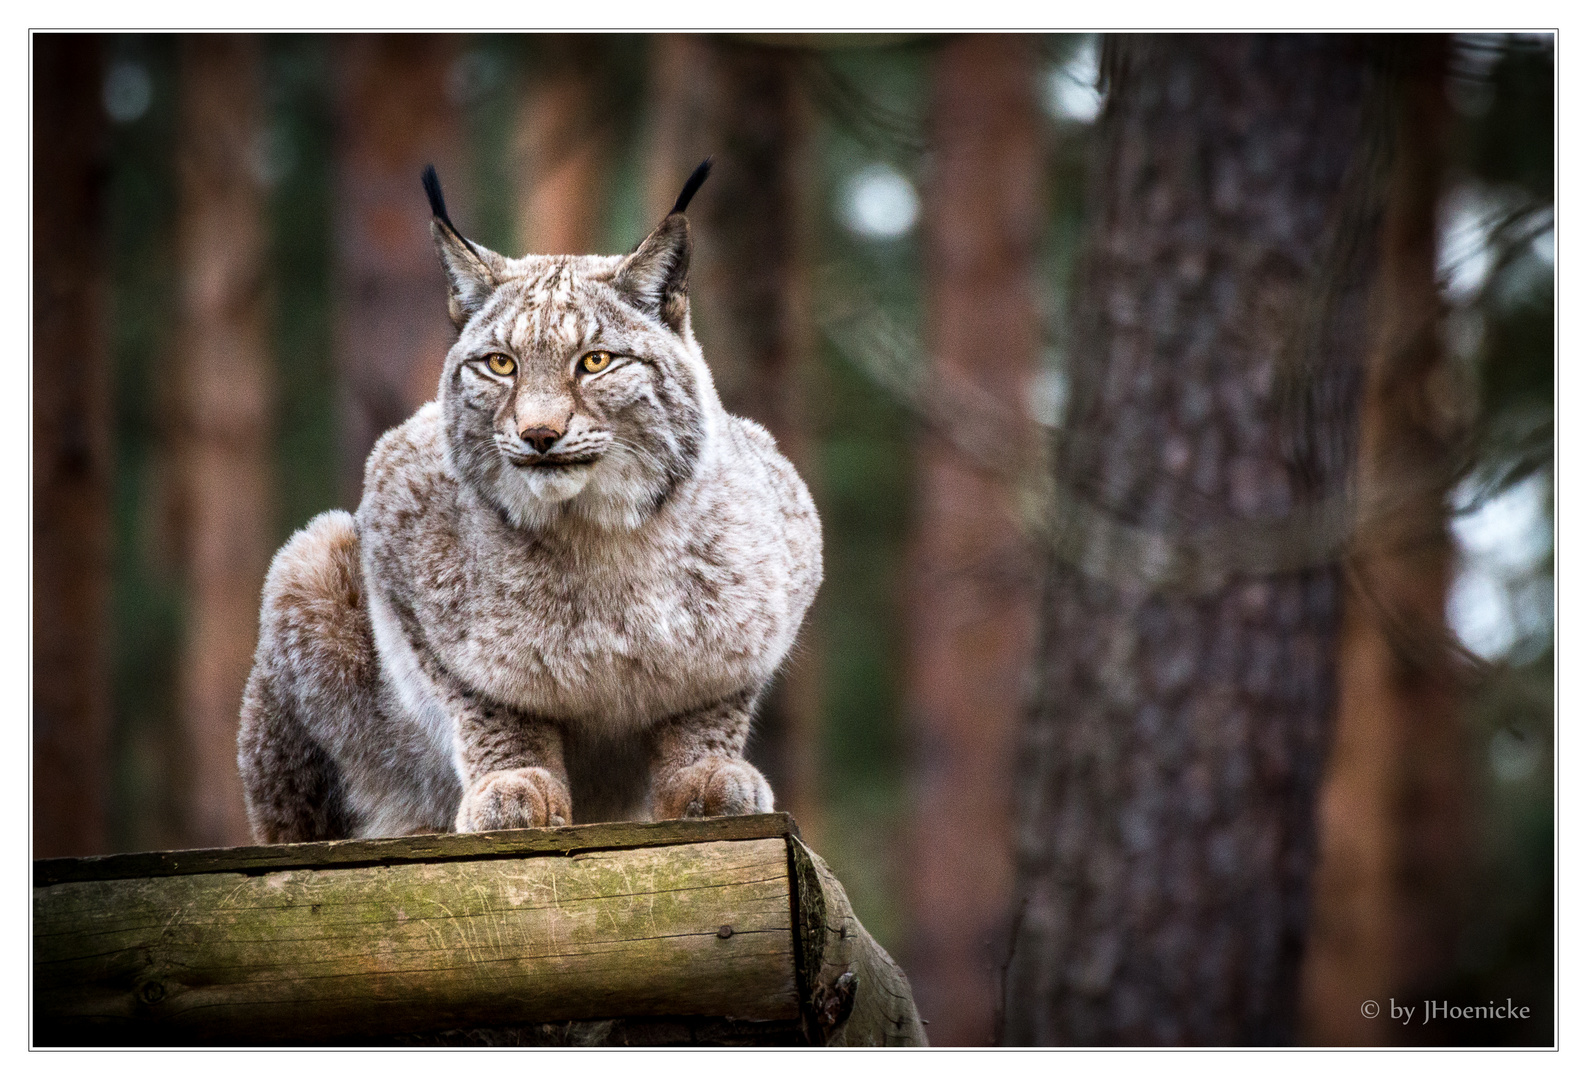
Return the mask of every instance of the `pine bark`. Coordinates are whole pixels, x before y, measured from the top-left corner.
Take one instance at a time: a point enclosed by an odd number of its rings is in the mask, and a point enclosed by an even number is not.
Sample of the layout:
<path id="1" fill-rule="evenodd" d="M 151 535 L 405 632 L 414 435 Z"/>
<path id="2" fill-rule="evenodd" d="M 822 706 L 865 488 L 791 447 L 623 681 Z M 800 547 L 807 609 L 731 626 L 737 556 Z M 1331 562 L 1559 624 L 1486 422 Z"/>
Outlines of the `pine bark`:
<path id="1" fill-rule="evenodd" d="M 667 212 L 691 170 L 708 155 L 714 158 L 710 179 L 689 209 L 694 245 L 690 275 L 690 315 L 726 410 L 764 425 L 813 489 L 817 483 L 808 435 L 804 385 L 812 344 L 807 252 L 808 208 L 803 198 L 810 167 L 810 117 L 799 79 L 800 54 L 796 50 L 704 35 L 665 35 L 654 41 L 654 92 L 657 114 L 647 207 L 655 221 Z M 751 753 L 771 782 L 779 808 L 792 811 L 814 843 L 819 841 L 817 770 L 821 687 L 815 638 L 819 616 L 813 613 L 777 683 L 759 708 Z"/>
<path id="2" fill-rule="evenodd" d="M 447 92 L 449 72 L 457 51 L 454 38 L 444 35 L 358 35 L 339 42 L 338 155 L 335 176 L 337 304 L 337 352 L 340 371 L 341 485 L 345 504 L 356 505 L 361 493 L 364 463 L 377 438 L 435 396 L 453 330 L 446 314 L 446 283 L 429 234 L 429 211 L 419 182 L 424 165 L 434 163 L 441 177 L 453 219 L 468 233 L 468 188 L 460 117 Z"/>
<path id="3" fill-rule="evenodd" d="M 1463 858 L 1470 845 L 1465 742 L 1460 720 L 1460 674 L 1443 642 L 1452 553 L 1446 520 L 1447 475 L 1455 444 L 1445 364 L 1437 339 L 1436 216 L 1447 106 L 1444 101 L 1444 38 L 1411 37 L 1402 44 L 1395 157 L 1384 229 L 1367 386 L 1363 401 L 1359 482 L 1363 511 L 1344 602 L 1340 652 L 1339 718 L 1319 803 L 1319 860 L 1304 987 L 1304 1031 L 1307 1041 L 1340 1045 L 1384 1044 L 1416 1037 L 1384 1016 L 1362 1016 L 1362 1001 L 1420 1000 L 1440 985 L 1454 951 Z"/>
<path id="4" fill-rule="evenodd" d="M 34 37 L 33 372 L 32 640 L 33 650 L 33 850 L 36 857 L 95 854 L 106 850 L 109 780 L 109 607 L 112 467 L 109 352 L 105 318 L 106 291 L 104 186 L 107 154 L 100 38 L 94 35 L 41 34 Z"/>
<path id="5" fill-rule="evenodd" d="M 1276 1044 L 1292 1040 L 1314 852 L 1314 806 L 1335 692 L 1340 579 L 1336 565 L 1267 573 L 1257 560 L 1227 582 L 1181 589 L 1125 579 L 1090 578 L 1055 556 L 1043 591 L 1037 701 L 1022 731 L 1015 946 L 1008 976 L 1006 1041 L 1016 1044 Z M 1110 40 L 1103 64 L 1109 83 L 1088 192 L 1091 218 L 1072 361 L 1073 402 L 1055 466 L 1057 482 L 1112 518 L 1172 541 L 1201 529 L 1270 523 L 1338 493 L 1351 476 L 1373 255 L 1370 46 L 1353 37 L 1201 36 Z"/>
<path id="6" fill-rule="evenodd" d="M 196 35 L 182 39 L 179 162 L 180 345 L 175 460 L 180 483 L 188 619 L 179 677 L 185 772 L 185 841 L 195 847 L 246 843 L 250 836 L 236 761 L 237 716 L 257 637 L 258 606 L 274 528 L 272 449 L 273 365 L 267 338 L 265 193 L 255 163 L 261 130 L 261 56 L 256 36 Z"/>
<path id="7" fill-rule="evenodd" d="M 1007 944 L 1008 900 L 1013 874 L 1011 834 L 1013 750 L 1035 631 L 1036 562 L 1007 481 L 983 472 L 953 444 L 950 433 L 927 428 L 917 449 L 917 508 L 911 547 L 906 708 L 914 747 L 908 899 L 911 932 L 905 961 L 936 1045 L 989 1045 L 995 1037 L 999 967 Z M 988 399 L 1000 406 L 1009 423 L 999 434 L 1009 461 L 1028 460 L 1035 450 L 1033 431 L 1025 424 L 1027 384 L 1035 370 L 1041 338 L 1033 275 L 1041 222 L 1040 183 L 1043 163 L 1035 98 L 1035 49 L 1027 37 L 969 34 L 944 44 L 934 61 L 928 134 L 931 156 L 923 202 L 925 290 L 933 378 L 950 398 Z"/>

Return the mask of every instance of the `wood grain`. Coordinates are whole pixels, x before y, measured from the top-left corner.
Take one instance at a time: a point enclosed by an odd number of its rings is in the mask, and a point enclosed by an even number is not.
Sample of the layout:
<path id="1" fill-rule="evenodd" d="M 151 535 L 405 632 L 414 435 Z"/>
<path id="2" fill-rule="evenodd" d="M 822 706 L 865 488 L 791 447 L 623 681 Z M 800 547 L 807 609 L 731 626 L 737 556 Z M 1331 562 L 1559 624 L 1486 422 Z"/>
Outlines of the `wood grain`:
<path id="1" fill-rule="evenodd" d="M 35 1038 L 38 1043 L 247 1043 L 343 1041 L 454 1028 L 610 1017 L 699 1015 L 756 1021 L 798 1018 L 787 840 L 768 838 L 588 852 L 559 857 L 503 858 L 62 881 L 35 891 Z"/>
<path id="2" fill-rule="evenodd" d="M 813 1027 L 811 1042 L 831 1046 L 924 1046 L 929 1042 L 906 975 L 856 918 L 843 889 L 825 862 L 796 839 L 788 840 L 799 899 L 801 981 Z"/>
<path id="3" fill-rule="evenodd" d="M 77 881 L 233 871 L 252 873 L 301 868 L 325 868 L 516 857 L 714 841 L 799 836 L 798 828 L 786 812 L 732 817 L 613 823 L 461 834 L 437 834 L 403 837 L 136 853 L 80 858 L 35 860 L 34 887 Z"/>

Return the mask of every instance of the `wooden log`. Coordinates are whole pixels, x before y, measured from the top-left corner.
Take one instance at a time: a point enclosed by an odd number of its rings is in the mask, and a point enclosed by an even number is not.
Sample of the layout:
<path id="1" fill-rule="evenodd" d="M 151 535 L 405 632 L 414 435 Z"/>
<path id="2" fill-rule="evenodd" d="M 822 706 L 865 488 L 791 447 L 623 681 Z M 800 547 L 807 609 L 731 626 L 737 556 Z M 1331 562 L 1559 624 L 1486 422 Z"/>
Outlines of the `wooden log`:
<path id="1" fill-rule="evenodd" d="M 797 939 L 800 943 L 805 1005 L 820 1033 L 816 1041 L 825 1046 L 924 1046 L 928 1041 L 905 974 L 857 920 L 839 882 L 822 859 L 809 850 L 796 836 L 789 840 L 798 913 Z"/>
<path id="2" fill-rule="evenodd" d="M 38 1045 L 346 1043 L 603 1044 L 726 1043 L 880 1044 L 924 1042 L 905 977 L 855 920 L 839 884 L 801 842 L 787 814 L 744 817 L 48 860 L 34 864 L 34 1036 Z"/>

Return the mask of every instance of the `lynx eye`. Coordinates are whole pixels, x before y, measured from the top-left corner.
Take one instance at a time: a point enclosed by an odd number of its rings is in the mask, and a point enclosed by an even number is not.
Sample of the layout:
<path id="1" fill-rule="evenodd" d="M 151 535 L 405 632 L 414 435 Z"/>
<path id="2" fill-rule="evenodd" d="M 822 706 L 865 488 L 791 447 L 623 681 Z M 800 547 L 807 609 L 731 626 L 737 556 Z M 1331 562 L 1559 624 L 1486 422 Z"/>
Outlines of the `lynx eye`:
<path id="1" fill-rule="evenodd" d="M 609 367 L 613 359 L 611 353 L 604 351 L 597 351 L 586 354 L 581 360 L 579 366 L 582 371 L 588 374 L 595 374 Z"/>
<path id="2" fill-rule="evenodd" d="M 506 376 L 513 374 L 516 367 L 515 361 L 510 357 L 500 353 L 492 353 L 486 358 L 489 369 L 497 375 Z"/>

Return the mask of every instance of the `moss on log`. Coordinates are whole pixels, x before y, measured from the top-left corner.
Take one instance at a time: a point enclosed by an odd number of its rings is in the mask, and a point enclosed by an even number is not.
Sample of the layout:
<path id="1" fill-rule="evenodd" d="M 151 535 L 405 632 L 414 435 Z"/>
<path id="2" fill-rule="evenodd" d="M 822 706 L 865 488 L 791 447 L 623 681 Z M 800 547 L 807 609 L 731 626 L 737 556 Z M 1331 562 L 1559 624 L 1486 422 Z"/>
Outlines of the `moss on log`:
<path id="1" fill-rule="evenodd" d="M 924 1042 L 904 976 L 854 919 L 839 884 L 798 839 L 790 818 L 780 814 L 700 821 L 640 823 L 44 861 L 34 864 L 34 1040 L 39 1044 L 313 1044 L 386 1042 L 515 1045 L 728 1043 L 882 1044 Z"/>

